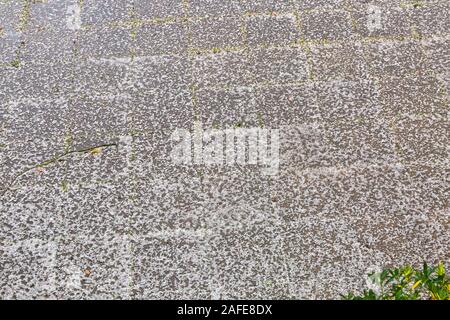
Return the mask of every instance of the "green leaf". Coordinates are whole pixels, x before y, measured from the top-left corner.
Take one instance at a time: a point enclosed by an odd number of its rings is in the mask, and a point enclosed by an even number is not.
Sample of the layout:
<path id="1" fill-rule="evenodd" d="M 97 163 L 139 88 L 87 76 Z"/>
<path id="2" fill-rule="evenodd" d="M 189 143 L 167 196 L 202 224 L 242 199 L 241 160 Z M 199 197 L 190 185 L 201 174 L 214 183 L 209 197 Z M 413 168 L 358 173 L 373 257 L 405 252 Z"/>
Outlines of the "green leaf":
<path id="1" fill-rule="evenodd" d="M 445 276 L 445 268 L 442 262 L 439 262 L 437 269 L 437 271 L 436 271 L 438 276 Z"/>

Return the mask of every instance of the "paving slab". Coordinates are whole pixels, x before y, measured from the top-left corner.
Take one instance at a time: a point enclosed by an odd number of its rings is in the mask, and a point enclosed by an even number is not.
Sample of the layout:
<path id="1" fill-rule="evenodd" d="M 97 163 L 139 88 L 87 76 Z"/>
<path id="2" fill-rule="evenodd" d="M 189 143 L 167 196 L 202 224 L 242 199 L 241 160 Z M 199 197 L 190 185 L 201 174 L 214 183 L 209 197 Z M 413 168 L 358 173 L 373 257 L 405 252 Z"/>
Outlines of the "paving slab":
<path id="1" fill-rule="evenodd" d="M 139 28 L 138 28 L 133 47 L 135 56 L 149 56 L 167 54 L 184 54 L 188 47 L 188 28 L 184 25 L 180 23 L 170 23 L 168 24 L 149 24 L 143 25 Z"/>
<path id="2" fill-rule="evenodd" d="M 2 80 L 3 84 L 5 99 L 9 101 L 12 100 L 32 98 L 30 99 L 50 99 L 55 96 L 68 97 L 73 90 L 73 71 L 75 67 L 72 60 L 56 61 L 49 62 L 39 60 L 31 62 L 21 61 L 19 58 L 20 64 L 15 67 L 11 67 L 5 70 L 5 76 Z"/>
<path id="3" fill-rule="evenodd" d="M 95 27 L 84 29 L 79 32 L 78 45 L 78 53 L 80 56 L 92 58 L 109 58 L 114 57 L 118 58 L 130 56 L 132 31 L 130 27 L 99 27 L 95 26 Z"/>
<path id="4" fill-rule="evenodd" d="M 191 64 L 189 58 L 185 55 L 161 55 L 157 56 L 148 56 L 136 57 L 131 65 L 129 76 L 125 85 L 129 88 L 129 92 L 133 92 L 139 95 L 145 94 L 147 92 L 156 89 L 168 90 L 173 89 L 185 90 L 189 88 L 193 80 L 190 70 Z"/>
<path id="5" fill-rule="evenodd" d="M 296 8 L 300 10 L 306 10 L 321 9 L 338 8 L 346 4 L 344 0 L 293 0 L 293 2 Z"/>
<path id="6" fill-rule="evenodd" d="M 9 243 L 21 242 L 33 239 L 48 239 L 62 235 L 63 191 L 57 184 L 53 185 L 47 185 L 43 183 L 23 186 L 18 188 L 13 192 L 9 192 L 2 197 L 2 227 L 2 241 Z M 46 201 L 47 196 L 51 198 L 51 201 Z"/>
<path id="7" fill-rule="evenodd" d="M 2 270 L 1 285 L 1 294 L 4 299 L 18 300 L 45 299 L 54 299 L 55 287 L 56 281 L 54 271 L 56 264 L 56 251 L 57 247 L 54 238 L 34 238 L 30 237 L 22 241 L 19 241 L 6 244 L 2 244 L 1 255 Z"/>
<path id="8" fill-rule="evenodd" d="M 440 84 L 438 79 L 431 75 L 422 75 L 422 76 L 398 78 L 399 77 L 386 77 L 380 81 L 380 97 L 383 113 L 390 118 L 392 118 L 399 114 L 423 114 L 421 115 L 431 114 L 438 117 L 445 118 L 447 113 L 445 88 Z"/>
<path id="9" fill-rule="evenodd" d="M 249 16 L 246 22 L 247 41 L 250 46 L 286 45 L 288 44 L 295 43 L 299 38 L 299 32 L 296 17 L 294 14 L 288 14 L 278 15 L 271 14 L 267 15 Z"/>
<path id="10" fill-rule="evenodd" d="M 241 5 L 243 9 L 248 11 L 248 13 L 262 13 L 285 12 L 291 12 L 295 10 L 294 1 L 290 0 L 283 0 L 279 1 L 275 0 L 242 0 Z"/>
<path id="11" fill-rule="evenodd" d="M 231 86 L 244 86 L 252 83 L 252 73 L 249 55 L 247 50 L 243 49 L 240 49 L 235 51 L 221 51 L 214 53 L 196 54 L 192 59 L 192 64 L 193 82 L 198 88 L 211 87 L 225 88 Z"/>
<path id="12" fill-rule="evenodd" d="M 300 23 L 300 28 L 302 32 L 302 37 L 307 40 L 316 41 L 348 40 L 355 36 L 353 29 L 351 18 L 348 11 L 344 10 L 334 10 L 324 11 L 321 10 L 317 11 L 311 11 L 301 12 L 299 17 Z M 328 23 L 332 24 L 334 28 L 328 28 Z"/>
<path id="13" fill-rule="evenodd" d="M 133 0 L 132 4 L 135 14 L 138 19 L 158 19 L 177 18 L 185 16 L 185 6 L 186 2 L 177 0 L 170 0 L 161 2 L 159 1 Z M 193 4 L 188 3 L 189 7 Z"/>
<path id="14" fill-rule="evenodd" d="M 436 2 L 424 3 L 416 7 L 413 12 L 412 16 L 412 20 L 415 26 L 418 33 L 423 36 L 438 35 L 444 35 L 449 28 L 450 24 L 448 20 L 448 16 L 450 11 L 450 6 L 448 2 L 443 1 L 441 2 Z"/>
<path id="15" fill-rule="evenodd" d="M 83 58 L 77 57 L 74 61 L 73 92 L 75 95 L 84 96 L 98 96 L 102 97 L 115 96 L 120 96 L 124 94 L 124 91 L 131 77 L 131 60 L 127 58 L 126 59 L 116 58 Z"/>
<path id="16" fill-rule="evenodd" d="M 249 53 L 249 60 L 251 67 L 251 73 L 253 77 L 253 81 L 257 83 L 275 83 L 279 84 L 300 82 L 305 81 L 309 78 L 309 70 L 307 53 L 301 48 L 260 48 L 262 49 L 251 50 Z"/>
<path id="17" fill-rule="evenodd" d="M 310 61 L 311 78 L 320 81 L 326 81 L 339 80 L 343 81 L 360 79 L 369 77 L 369 65 L 365 57 L 365 46 L 360 42 L 355 42 L 353 43 L 336 43 L 320 45 L 320 44 L 311 46 L 310 51 L 311 56 Z"/>
<path id="18" fill-rule="evenodd" d="M 241 14 L 245 4 L 245 1 L 237 0 L 224 1 L 204 0 L 193 0 L 188 2 L 188 12 L 190 16 L 201 16 L 199 17 L 208 16 L 224 16 L 231 15 L 229 16 L 237 15 Z"/>
<path id="19" fill-rule="evenodd" d="M 81 20 L 83 24 L 90 25 L 103 25 L 115 23 L 128 20 L 132 18 L 133 9 L 132 2 L 126 1 L 104 0 L 89 0 L 83 2 L 83 8 L 81 12 Z"/>
<path id="20" fill-rule="evenodd" d="M 399 1 L 385 2 L 387 1 L 362 2 L 354 1 L 351 5 L 350 12 L 356 26 L 356 32 L 363 37 L 371 37 L 376 38 L 380 37 L 393 38 L 397 38 L 411 36 L 414 26 L 412 18 L 415 15 L 413 6 L 405 6 Z"/>
<path id="21" fill-rule="evenodd" d="M 141 95 L 134 95 L 132 99 L 127 102 L 128 109 L 125 111 L 131 122 L 129 126 L 130 130 L 142 132 L 148 132 L 161 131 L 167 133 L 171 133 L 178 128 L 191 129 L 194 121 L 195 113 L 195 109 L 193 105 L 193 100 L 191 91 L 181 88 L 177 89 L 171 89 L 163 90 L 159 89 L 146 91 Z"/>
<path id="22" fill-rule="evenodd" d="M 446 163 L 448 159 L 448 155 L 444 147 L 448 144 L 448 132 L 449 126 L 447 118 L 437 117 L 426 115 L 414 115 L 416 116 L 401 115 L 394 121 L 393 126 L 396 133 L 396 142 L 400 156 L 406 161 L 418 161 L 426 163 Z M 432 144 L 427 142 L 433 140 Z"/>
<path id="23" fill-rule="evenodd" d="M 406 75 L 416 76 L 428 72 L 426 57 L 421 43 L 417 41 L 412 41 L 378 41 L 367 44 L 366 51 L 367 60 L 371 67 L 371 71 L 373 75 L 378 77 L 389 76 L 408 76 Z"/>
<path id="24" fill-rule="evenodd" d="M 86 234 L 72 234 L 56 242 L 58 249 L 56 257 L 56 266 L 59 271 L 55 276 L 54 296 L 59 299 L 81 299 L 86 300 L 103 299 L 130 299 L 133 295 L 132 285 L 133 279 L 130 275 L 133 268 L 133 245 L 129 237 L 121 234 L 100 235 L 90 236 Z"/>
<path id="25" fill-rule="evenodd" d="M 0 299 L 339 299 L 341 294 L 363 291 L 367 274 L 377 268 L 444 261 L 449 268 L 449 157 L 449 52 L 448 1 L 274 0 L 159 0 L 149 1 L 83 0 L 0 0 Z"/>
<path id="26" fill-rule="evenodd" d="M 238 47 L 244 45 L 244 36 L 242 32 L 243 22 L 240 17 L 220 17 L 212 18 L 208 17 L 206 18 L 199 18 L 194 20 L 190 25 L 190 31 L 192 39 L 191 42 L 191 47 L 202 49 L 209 49 L 229 47 Z"/>

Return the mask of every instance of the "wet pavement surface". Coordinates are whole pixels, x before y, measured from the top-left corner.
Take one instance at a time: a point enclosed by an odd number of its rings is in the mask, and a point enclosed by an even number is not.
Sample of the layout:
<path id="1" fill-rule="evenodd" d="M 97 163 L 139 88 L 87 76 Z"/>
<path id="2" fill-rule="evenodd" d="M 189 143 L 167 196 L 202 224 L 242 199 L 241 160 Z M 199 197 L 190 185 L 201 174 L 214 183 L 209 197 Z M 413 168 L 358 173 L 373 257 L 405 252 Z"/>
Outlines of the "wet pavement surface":
<path id="1" fill-rule="evenodd" d="M 139 299 L 205 298 L 296 299 L 334 298 L 366 286 L 365 274 L 376 268 L 450 260 L 449 163 L 449 92 L 450 36 L 449 1 L 351 0 L 133 0 L 0 0 L 0 299 L 28 298 Z M 221 132 L 252 128 L 279 134 L 279 162 L 274 173 L 249 160 L 236 163 L 196 161 L 175 164 L 171 156 L 173 131 L 182 129 L 194 132 L 199 128 Z"/>

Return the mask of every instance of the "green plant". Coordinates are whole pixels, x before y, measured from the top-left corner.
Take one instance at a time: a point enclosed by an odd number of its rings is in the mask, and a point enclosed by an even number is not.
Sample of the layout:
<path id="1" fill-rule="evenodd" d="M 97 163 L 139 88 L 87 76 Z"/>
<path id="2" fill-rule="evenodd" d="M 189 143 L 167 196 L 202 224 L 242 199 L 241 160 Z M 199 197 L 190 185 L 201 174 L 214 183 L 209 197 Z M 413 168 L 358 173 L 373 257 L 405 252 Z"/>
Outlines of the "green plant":
<path id="1" fill-rule="evenodd" d="M 10 62 L 11 66 L 15 68 L 19 68 L 20 66 L 20 60 L 16 59 Z"/>
<path id="2" fill-rule="evenodd" d="M 441 261 L 436 267 L 429 267 L 425 262 L 421 270 L 409 266 L 405 266 L 398 268 L 386 269 L 379 273 L 370 273 L 369 278 L 378 288 L 377 290 L 369 289 L 364 290 L 362 295 L 355 295 L 351 293 L 343 296 L 343 299 L 350 300 L 420 300 L 424 299 L 441 300 L 450 300 L 450 280 L 446 273 L 444 265 Z"/>

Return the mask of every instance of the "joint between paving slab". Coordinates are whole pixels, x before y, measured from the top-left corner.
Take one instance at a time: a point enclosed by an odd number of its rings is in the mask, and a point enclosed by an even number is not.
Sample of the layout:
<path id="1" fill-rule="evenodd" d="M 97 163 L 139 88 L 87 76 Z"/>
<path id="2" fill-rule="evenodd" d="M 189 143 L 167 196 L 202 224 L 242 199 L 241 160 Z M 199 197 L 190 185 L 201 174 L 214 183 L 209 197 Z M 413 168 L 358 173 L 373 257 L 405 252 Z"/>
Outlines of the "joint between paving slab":
<path id="1" fill-rule="evenodd" d="M 358 23 L 357 22 L 353 15 L 353 11 L 349 4 L 345 3 L 344 10 L 348 12 L 349 17 L 352 22 L 353 33 L 356 35 L 356 39 L 363 45 L 362 53 L 364 57 L 364 61 L 368 68 L 368 72 L 370 76 L 374 82 L 374 86 L 378 96 L 382 93 L 382 90 L 380 81 L 379 76 L 374 75 L 373 69 L 367 52 L 366 47 L 369 42 L 366 42 L 367 38 L 362 36 L 361 34 L 357 32 Z M 385 114 L 381 111 L 381 118 L 380 120 L 388 125 L 390 137 L 390 141 L 392 145 L 394 154 L 393 155 L 397 162 L 401 162 L 401 158 L 399 155 L 398 145 L 395 131 L 392 125 L 391 119 L 387 118 Z M 380 105 L 380 101 L 377 102 L 377 107 L 383 109 Z"/>
<path id="2" fill-rule="evenodd" d="M 23 7 L 20 16 L 18 30 L 19 32 L 23 32 L 27 29 L 28 23 L 30 17 L 31 1 L 33 0 L 24 0 Z"/>
<path id="3" fill-rule="evenodd" d="M 301 14 L 299 11 L 295 11 L 294 15 L 295 17 L 297 31 L 299 32 L 300 38 L 298 41 L 298 43 L 303 50 L 304 50 L 306 55 L 307 69 L 308 78 L 310 81 L 314 81 L 314 72 L 313 63 L 312 59 L 313 59 L 311 50 L 310 43 L 306 42 L 306 40 L 304 34 L 302 25 Z"/>
<path id="4" fill-rule="evenodd" d="M 191 97 L 191 102 L 193 110 L 192 109 L 194 118 L 196 117 L 200 117 L 201 112 L 198 108 L 197 89 L 195 83 L 194 76 L 195 78 L 194 71 L 194 67 L 193 56 L 195 54 L 191 52 L 190 48 L 193 41 L 193 36 L 191 28 L 191 21 L 189 18 L 189 7 L 190 5 L 188 0 L 182 0 L 183 8 L 183 18 L 182 22 L 187 28 L 187 41 L 188 45 L 187 48 L 186 53 L 189 59 L 189 70 L 190 78 L 191 82 L 189 86 L 189 90 Z"/>

